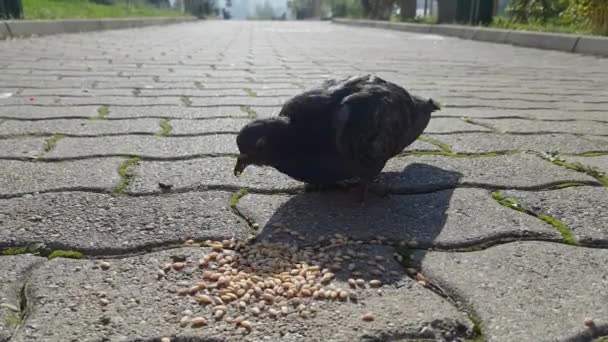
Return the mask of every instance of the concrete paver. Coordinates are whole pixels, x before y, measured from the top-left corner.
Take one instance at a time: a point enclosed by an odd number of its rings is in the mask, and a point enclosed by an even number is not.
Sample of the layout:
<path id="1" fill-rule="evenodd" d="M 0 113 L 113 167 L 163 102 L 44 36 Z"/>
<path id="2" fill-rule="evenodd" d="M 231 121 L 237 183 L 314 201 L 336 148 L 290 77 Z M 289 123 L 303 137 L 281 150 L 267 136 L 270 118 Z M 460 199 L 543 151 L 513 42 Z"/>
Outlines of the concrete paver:
<path id="1" fill-rule="evenodd" d="M 608 295 L 608 275 L 606 269 L 601 266 L 608 262 L 608 251 L 604 249 L 594 249 L 541 242 L 515 242 L 472 253 L 450 253 L 430 252 L 425 254 L 421 263 L 423 274 L 444 288 L 476 312 L 481 322 L 481 329 L 488 341 L 505 341 L 530 340 L 543 341 L 572 339 L 590 341 L 592 337 L 605 335 L 608 330 L 606 299 Z M 584 324 L 587 319 L 593 320 L 596 329 L 591 329 Z"/>
<path id="2" fill-rule="evenodd" d="M 0 42 L 0 93 L 12 93 L 0 99 L 0 247 L 43 246 L 42 255 L 59 248 L 84 251 L 86 260 L 55 259 L 38 264 L 42 259 L 0 256 L 0 272 L 11 275 L 0 279 L 1 308 L 0 338 L 12 341 L 155 341 L 174 334 L 172 342 L 209 340 L 338 341 L 418 339 L 452 341 L 477 338 L 490 341 L 592 340 L 594 336 L 608 336 L 605 319 L 606 277 L 601 266 L 606 264 L 605 189 L 600 179 L 539 158 L 539 152 L 554 152 L 568 161 L 607 172 L 604 153 L 608 152 L 607 114 L 608 59 L 379 29 L 338 26 L 325 22 L 265 22 L 202 21 L 179 25 L 41 37 Z M 276 115 L 286 99 L 327 78 L 371 72 L 443 104 L 420 139 L 387 164 L 383 178 L 392 194 L 387 198 L 373 197 L 362 207 L 349 190 L 304 192 L 301 184 L 271 169 L 251 167 L 239 178 L 233 177 L 236 132 L 249 120 Z M 351 248 L 364 250 L 385 259 L 382 288 L 358 290 L 358 302 L 319 302 L 312 318 L 292 314 L 277 320 L 248 316 L 255 328 L 246 336 L 232 324 L 212 321 L 204 329 L 178 326 L 185 309 L 210 317 L 190 296 L 177 296 L 176 289 L 201 279 L 201 271 L 194 267 L 207 248 L 174 248 L 187 240 L 246 240 L 254 233 L 259 247 L 263 240 L 310 246 L 338 241 L 335 232 L 361 241 L 332 247 L 344 254 Z M 170 272 L 159 279 L 158 267 L 180 253 L 191 262 L 182 272 Z M 393 258 L 393 253 L 420 252 L 423 281 L 407 258 L 401 266 Z M 523 213 L 498 203 L 490 194 L 497 189 L 530 211 Z M 561 221 L 580 245 L 563 245 L 564 236 L 541 215 Z M 27 305 L 30 314 L 14 325 L 14 304 Z M 346 265 L 336 272 L 335 286 L 347 287 Z M 482 336 L 477 336 L 470 316 L 481 322 Z M 109 268 L 99 266 L 103 255 L 112 255 Z M 374 322 L 361 321 L 362 313 L 374 312 Z M 585 318 L 595 319 L 595 329 L 585 329 Z M 229 304 L 230 315 L 236 317 L 235 304 Z M 533 151 L 503 155 L 502 151 Z"/>

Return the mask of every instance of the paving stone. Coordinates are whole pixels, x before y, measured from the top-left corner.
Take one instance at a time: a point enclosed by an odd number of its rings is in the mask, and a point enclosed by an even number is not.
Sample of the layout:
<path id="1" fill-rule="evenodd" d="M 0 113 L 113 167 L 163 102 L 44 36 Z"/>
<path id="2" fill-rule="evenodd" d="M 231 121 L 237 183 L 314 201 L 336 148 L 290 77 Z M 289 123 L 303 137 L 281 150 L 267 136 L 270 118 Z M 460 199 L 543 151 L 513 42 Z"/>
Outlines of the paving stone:
<path id="1" fill-rule="evenodd" d="M 488 190 L 462 188 L 415 195 L 392 195 L 387 199 L 371 197 L 362 208 L 357 199 L 356 193 L 338 192 L 309 193 L 292 196 L 284 195 L 265 195 L 251 194 L 244 197 L 238 203 L 238 210 L 252 221 L 258 223 L 262 227 L 261 238 L 271 235 L 276 228 L 283 226 L 315 239 L 324 234 L 339 233 L 359 240 L 370 240 L 382 234 L 390 241 L 415 240 L 423 247 L 441 247 L 468 246 L 498 239 L 513 237 L 538 238 L 556 240 L 561 239 L 561 235 L 550 226 L 533 217 L 502 206 L 492 199 Z"/>
<path id="2" fill-rule="evenodd" d="M 67 107 L 55 107 L 33 106 L 0 106 L 0 117 L 12 119 L 42 119 L 61 118 L 65 117 L 72 118 L 83 118 L 85 119 L 95 117 L 100 106 L 89 106 Z"/>
<path id="3" fill-rule="evenodd" d="M 225 118 L 221 119 L 199 120 L 171 120 L 169 123 L 172 128 L 171 135 L 208 133 L 217 132 L 227 132 L 238 133 L 244 125 L 251 121 L 251 119 L 245 118 L 240 119 L 234 118 Z"/>
<path id="4" fill-rule="evenodd" d="M 9 195 L 65 189 L 89 189 L 99 191 L 109 191 L 121 182 L 117 170 L 125 159 L 119 158 L 104 158 L 65 162 L 43 162 L 8 160 L 0 160 L 3 176 L 0 180 L 0 197 Z"/>
<path id="5" fill-rule="evenodd" d="M 20 137 L 21 138 L 4 139 L 0 139 L 0 157 L 31 159 L 43 152 L 46 144 L 46 139 L 42 138 Z"/>
<path id="6" fill-rule="evenodd" d="M 249 115 L 238 106 L 204 107 L 185 107 L 181 106 L 169 107 L 161 107 L 147 106 L 131 107 L 111 106 L 109 109 L 109 113 L 108 118 L 130 118 L 153 117 L 157 117 L 183 119 L 196 119 L 209 118 L 224 117 L 228 116 L 233 117 L 246 117 Z"/>
<path id="7" fill-rule="evenodd" d="M 563 157 L 567 162 L 572 163 L 578 163 L 586 167 L 589 167 L 597 170 L 601 172 L 605 175 L 608 175 L 608 154 L 594 157 L 567 156 Z"/>
<path id="8" fill-rule="evenodd" d="M 485 127 L 480 126 L 471 124 L 464 121 L 460 119 L 454 118 L 432 118 L 429 124 L 425 130 L 424 129 L 425 134 L 434 133 L 464 132 L 490 132 L 491 130 Z"/>
<path id="9" fill-rule="evenodd" d="M 54 249 L 75 249 L 90 254 L 106 254 L 126 253 L 147 248 L 173 244 L 191 239 L 203 240 L 216 239 L 245 238 L 248 231 L 247 225 L 230 211 L 229 204 L 230 192 L 196 192 L 150 197 L 115 197 L 108 194 L 103 194 L 77 191 L 39 194 L 0 200 L 2 204 L 0 212 L 2 235 L 0 245 L 23 245 L 34 242 L 41 242 Z"/>
<path id="10" fill-rule="evenodd" d="M 489 125 L 498 129 L 503 132 L 529 133 L 546 132 L 555 133 L 553 132 L 580 134 L 589 135 L 587 134 L 604 135 L 608 135 L 608 123 L 599 123 L 591 124 L 586 121 L 569 121 L 565 122 L 553 121 L 536 121 L 516 119 L 503 119 L 499 120 L 481 119 L 475 119 L 475 122 Z"/>
<path id="11" fill-rule="evenodd" d="M 426 252 L 421 263 L 423 274 L 453 295 L 476 313 L 481 322 L 481 329 L 487 341 L 549 341 L 564 340 L 589 341 L 608 332 L 608 308 L 605 304 L 608 297 L 608 272 L 601 265 L 608 263 L 608 250 L 577 247 L 554 243 L 536 242 L 515 242 L 490 248 L 479 252 L 459 253 Z M 584 324 L 586 318 L 594 319 L 597 331 L 589 330 Z"/>
<path id="12" fill-rule="evenodd" d="M 204 158 L 180 161 L 143 161 L 133 168 L 137 175 L 129 185 L 127 192 L 135 194 L 161 192 L 158 183 L 169 184 L 175 189 L 183 190 L 216 186 L 245 187 L 257 190 L 267 190 L 284 191 L 302 187 L 302 183 L 296 181 L 269 167 L 261 167 L 251 166 L 239 177 L 235 177 L 233 171 L 237 159 L 226 157 Z"/>
<path id="13" fill-rule="evenodd" d="M 0 271 L 3 275 L 0 279 L 0 341 L 9 341 L 13 333 L 21 322 L 21 290 L 32 269 L 38 266 L 46 260 L 45 258 L 37 257 L 28 254 L 7 256 L 0 256 Z"/>
<path id="14" fill-rule="evenodd" d="M 192 284 L 200 279 L 202 272 L 197 266 L 199 258 L 210 251 L 202 248 L 182 248 L 119 259 L 108 259 L 109 268 L 101 269 L 99 261 L 88 260 L 54 259 L 42 265 L 31 276 L 28 297 L 37 299 L 32 306 L 27 325 L 16 333 L 12 341 L 21 342 L 43 339 L 48 342 L 61 341 L 89 341 L 107 339 L 114 341 L 157 340 L 163 336 L 177 336 L 183 338 L 198 336 L 209 340 L 238 341 L 246 340 L 317 341 L 385 340 L 400 336 L 419 338 L 441 339 L 445 334 L 455 337 L 464 336 L 472 325 L 466 316 L 458 311 L 446 300 L 418 285 L 414 281 L 399 272 L 398 285 L 387 284 L 381 288 L 383 295 L 378 295 L 376 289 L 358 290 L 358 302 L 315 301 L 317 315 L 304 320 L 293 312 L 273 320 L 263 313 L 258 317 L 243 313 L 252 324 L 252 332 L 245 336 L 224 320 L 216 321 L 212 317 L 210 309 L 200 305 L 191 296 L 178 296 L 175 292 L 180 287 L 179 283 Z M 175 256 L 185 257 L 190 264 L 181 272 L 169 271 L 165 278 L 158 279 L 156 270 Z M 192 316 L 206 317 L 208 325 L 202 328 L 180 327 L 179 322 L 186 310 L 192 311 Z M 374 322 L 362 322 L 361 317 L 367 312 L 372 312 L 375 316 Z M 241 313 L 231 304 L 226 315 L 234 318 Z M 344 281 L 334 280 L 335 285 L 343 288 L 348 286 Z M 391 258 L 390 252 L 376 248 L 379 254 Z M 393 261 L 389 268 L 401 271 Z"/>
<path id="15" fill-rule="evenodd" d="M 397 192 L 418 192 L 449 188 L 461 185 L 478 187 L 534 189 L 571 182 L 582 182 L 595 185 L 602 185 L 596 179 L 583 173 L 570 170 L 553 164 L 535 155 L 523 153 L 508 155 L 500 155 L 493 157 L 468 157 L 464 158 L 440 156 L 409 156 L 390 159 L 382 172 L 382 178 L 389 190 Z"/>
<path id="16" fill-rule="evenodd" d="M 81 138 L 77 137 L 66 137 L 60 140 L 52 151 L 47 154 L 45 158 L 56 159 L 101 156 L 139 156 L 147 158 L 177 158 L 197 155 L 238 153 L 235 136 L 229 135 L 211 135 L 213 136 L 189 137 L 172 137 L 138 136 L 92 137 Z"/>
<path id="17" fill-rule="evenodd" d="M 464 153 L 476 153 L 518 150 L 545 152 L 580 153 L 589 151 L 608 150 L 608 143 L 600 140 L 595 141 L 568 134 L 546 134 L 524 135 L 516 135 L 485 133 L 467 133 L 465 134 L 443 134 L 433 135 L 432 137 L 450 146 L 453 151 Z"/>
<path id="18" fill-rule="evenodd" d="M 190 99 L 192 103 L 191 106 L 193 107 L 197 107 L 204 106 L 202 107 L 212 106 L 239 106 L 243 105 L 252 106 L 281 106 L 290 98 L 286 97 L 235 97 L 237 98 L 229 97 L 201 98 L 196 98 L 194 97 Z"/>
<path id="19" fill-rule="evenodd" d="M 604 187 L 595 188 L 589 187 L 572 187 L 559 190 L 531 192 L 519 191 L 504 191 L 505 196 L 515 198 L 525 208 L 537 214 L 543 214 L 558 219 L 571 229 L 576 240 L 584 244 L 593 244 L 608 245 L 608 190 Z"/>
<path id="20" fill-rule="evenodd" d="M 543 109 L 539 110 L 518 110 L 510 109 L 488 108 L 443 108 L 440 113 L 445 116 L 481 118 L 529 118 L 539 120 L 570 120 L 574 119 L 581 120 L 594 120 L 607 122 L 605 112 L 564 111 Z"/>
<path id="21" fill-rule="evenodd" d="M 21 135 L 44 134 L 49 135 L 58 134 L 78 136 L 105 135 L 128 134 L 156 134 L 160 129 L 160 123 L 159 119 L 108 120 L 72 119 L 57 119 L 53 120 L 25 121 L 23 120 L 6 120 L 0 127 L 0 135 Z"/>

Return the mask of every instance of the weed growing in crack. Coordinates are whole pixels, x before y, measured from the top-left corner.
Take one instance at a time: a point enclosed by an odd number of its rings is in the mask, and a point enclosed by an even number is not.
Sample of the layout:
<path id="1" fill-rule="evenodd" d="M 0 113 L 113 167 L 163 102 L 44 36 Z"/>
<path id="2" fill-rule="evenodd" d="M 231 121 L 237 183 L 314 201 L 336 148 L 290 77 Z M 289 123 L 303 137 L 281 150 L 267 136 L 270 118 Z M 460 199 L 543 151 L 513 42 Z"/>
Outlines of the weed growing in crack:
<path id="1" fill-rule="evenodd" d="M 596 179 L 605 186 L 608 187 L 608 177 L 602 172 L 592 167 L 584 165 L 580 163 L 572 163 L 568 162 L 563 158 L 554 154 L 544 153 L 540 156 L 556 165 L 564 167 L 568 169 L 583 173 L 595 178 Z M 587 152 L 590 153 L 595 153 L 593 152 Z"/>
<path id="2" fill-rule="evenodd" d="M 59 134 L 55 134 L 57 135 L 54 135 L 45 142 L 44 151 L 46 153 L 50 152 L 55 146 L 57 142 L 65 137 L 66 136 Z"/>
<path id="3" fill-rule="evenodd" d="M 256 92 L 249 88 L 245 88 L 243 89 L 248 96 L 252 97 L 256 97 L 258 96 Z"/>
<path id="4" fill-rule="evenodd" d="M 240 106 L 240 110 L 245 113 L 246 113 L 248 118 L 253 119 L 257 118 L 257 114 L 254 109 L 247 105 L 243 105 L 245 106 Z"/>
<path id="5" fill-rule="evenodd" d="M 125 161 L 118 169 L 118 173 L 122 181 L 116 186 L 112 192 L 113 196 L 121 195 L 128 186 L 134 176 L 133 170 L 130 168 L 134 165 L 140 162 L 141 158 L 137 157 L 133 157 Z"/>
<path id="6" fill-rule="evenodd" d="M 107 119 L 107 117 L 109 114 L 109 108 L 107 105 L 103 105 L 99 107 L 97 111 L 97 116 L 96 116 L 92 119 Z"/>
<path id="7" fill-rule="evenodd" d="M 563 242 L 570 245 L 577 245 L 576 241 L 571 232 L 570 228 L 560 221 L 559 220 L 544 214 L 539 214 L 541 215 L 536 216 L 541 220 L 551 225 L 561 233 L 563 237 Z"/>
<path id="8" fill-rule="evenodd" d="M 172 128 L 170 125 L 169 120 L 168 120 L 164 118 L 160 120 L 160 131 L 156 134 L 161 137 L 166 136 L 171 132 Z"/>
<path id="9" fill-rule="evenodd" d="M 192 103 L 191 99 L 187 96 L 181 96 L 180 99 L 182 103 L 186 106 L 191 106 L 192 104 Z"/>
<path id="10" fill-rule="evenodd" d="M 470 338 L 465 340 L 465 342 L 484 342 L 485 340 L 482 333 L 480 320 L 473 316 L 469 315 L 469 319 L 471 320 L 473 324 L 472 331 L 473 336 Z"/>
<path id="11" fill-rule="evenodd" d="M 448 145 L 438 140 L 424 136 L 420 136 L 416 139 L 433 145 L 434 145 L 441 149 L 444 153 L 451 154 L 455 154 Z"/>
<path id="12" fill-rule="evenodd" d="M 525 213 L 538 219 L 550 225 L 560 232 L 562 236 L 562 242 L 566 244 L 573 245 L 578 245 L 574 237 L 570 228 L 562 222 L 557 219 L 545 214 L 537 214 L 525 208 L 517 203 L 517 200 L 510 198 L 506 198 L 502 193 L 498 192 L 492 192 L 492 198 L 502 205 L 521 212 Z"/>
<path id="13" fill-rule="evenodd" d="M 69 250 L 55 250 L 48 255 L 48 259 L 51 260 L 55 258 L 65 258 L 76 259 L 80 259 L 84 256 L 81 252 Z"/>
<path id="14" fill-rule="evenodd" d="M 0 254 L 1 255 L 6 256 L 24 254 L 28 252 L 28 251 L 27 247 L 10 247 L 8 248 L 3 250 Z"/>
<path id="15" fill-rule="evenodd" d="M 234 209 L 236 209 L 237 206 L 240 199 L 248 194 L 248 190 L 244 188 L 241 189 L 230 197 L 230 207 Z"/>

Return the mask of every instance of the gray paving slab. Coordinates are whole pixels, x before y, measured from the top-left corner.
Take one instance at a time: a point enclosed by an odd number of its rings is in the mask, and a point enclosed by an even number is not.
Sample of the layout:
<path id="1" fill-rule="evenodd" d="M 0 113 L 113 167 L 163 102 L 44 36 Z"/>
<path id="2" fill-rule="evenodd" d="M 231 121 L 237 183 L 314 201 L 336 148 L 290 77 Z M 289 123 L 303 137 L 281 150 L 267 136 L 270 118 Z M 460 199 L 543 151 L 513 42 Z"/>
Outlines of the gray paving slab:
<path id="1" fill-rule="evenodd" d="M 47 259 L 25 254 L 24 255 L 4 256 L 0 256 L 0 271 L 3 275 L 0 281 L 0 340 L 5 341 L 9 341 L 13 333 L 22 322 L 21 315 L 21 305 L 22 289 L 26 282 L 32 269 L 38 266 Z"/>
<path id="2" fill-rule="evenodd" d="M 605 335 L 608 330 L 608 308 L 605 304 L 608 293 L 607 270 L 603 267 L 608 261 L 608 250 L 578 247 L 546 242 L 515 242 L 472 253 L 454 253 L 426 252 L 421 263 L 422 272 L 426 277 L 443 288 L 476 313 L 481 323 L 481 329 L 487 341 L 544 341 L 569 340 L 588 341 L 595 337 Z M 584 324 L 587 319 L 595 321 L 596 329 L 590 329 Z"/>
<path id="3" fill-rule="evenodd" d="M 428 125 L 426 129 L 424 130 L 425 134 L 434 133 L 466 132 L 490 132 L 491 130 L 485 127 L 468 123 L 460 119 L 456 118 L 432 118 Z"/>
<path id="4" fill-rule="evenodd" d="M 221 117 L 247 117 L 249 114 L 244 111 L 238 106 L 201 107 L 184 107 L 182 106 L 168 107 L 141 106 L 137 107 L 111 106 L 108 118 L 130 118 L 153 117 L 158 117 L 182 119 L 201 119 Z"/>
<path id="5" fill-rule="evenodd" d="M 4 100 L 0 105 L 21 105 L 72 106 L 92 105 L 147 106 L 162 105 L 160 106 L 182 105 L 182 100 L 178 97 L 149 97 L 107 96 L 85 97 L 72 97 L 50 96 L 38 96 L 34 97 L 14 97 Z"/>
<path id="6" fill-rule="evenodd" d="M 137 156 L 149 158 L 181 158 L 198 155 L 221 154 L 227 154 L 238 153 L 235 136 L 229 135 L 215 135 L 195 137 L 166 137 L 129 135 L 131 136 L 99 137 L 66 137 L 60 140 L 56 145 L 44 158 L 57 159 L 90 157 L 97 156 Z"/>
<path id="7" fill-rule="evenodd" d="M 602 151 L 608 149 L 608 141 L 586 139 L 575 135 L 567 134 L 543 134 L 525 135 L 486 133 L 467 133 L 465 134 L 441 134 L 433 135 L 433 137 L 450 146 L 453 151 L 464 153 L 477 153 L 501 151 L 510 151 L 514 150 L 544 152 L 579 153 L 591 151 Z"/>
<path id="8" fill-rule="evenodd" d="M 85 189 L 95 191 L 104 191 L 109 192 L 121 182 L 117 170 L 126 159 L 120 158 L 106 158 L 59 162 L 43 162 L 8 160 L 0 160 L 3 175 L 0 179 L 0 197 L 27 193 L 53 191 L 64 189 Z"/>
<path id="9" fill-rule="evenodd" d="M 409 156 L 390 159 L 383 171 L 382 178 L 389 190 L 397 192 L 415 192 L 436 190 L 459 186 L 468 186 L 493 188 L 524 189 L 535 189 L 557 185 L 570 182 L 581 182 L 598 186 L 602 185 L 596 179 L 588 175 L 555 165 L 533 154 L 520 153 L 509 155 L 500 155 L 493 157 L 472 157 L 464 158 L 440 156 Z"/>
<path id="10" fill-rule="evenodd" d="M 526 192 L 522 191 L 504 191 L 505 196 L 516 199 L 522 206 L 538 215 L 547 215 L 559 220 L 570 228 L 576 240 L 582 244 L 608 245 L 608 190 L 604 187 L 595 188 L 589 187 L 574 187 L 553 191 Z"/>
<path id="11" fill-rule="evenodd" d="M 40 120 L 36 121 L 18 120 L 6 120 L 0 127 L 0 136 L 29 135 L 52 135 L 57 134 L 77 136 L 113 135 L 120 134 L 154 134 L 160 131 L 159 119 L 107 120 L 74 119 L 57 119 L 53 120 Z"/>
<path id="12" fill-rule="evenodd" d="M 245 124 L 246 125 L 252 119 L 244 118 L 223 118 L 221 119 L 197 120 L 170 120 L 169 124 L 171 125 L 172 129 L 170 135 L 193 134 L 221 132 L 229 132 L 237 134 Z"/>
<path id="13" fill-rule="evenodd" d="M 509 109 L 487 108 L 443 108 L 440 115 L 460 117 L 485 118 L 512 118 L 517 117 L 522 118 L 530 118 L 540 120 L 570 120 L 574 119 L 581 120 L 591 120 L 607 122 L 606 117 L 606 112 L 562 111 L 564 110 L 548 110 L 544 109 L 538 110 L 517 110 Z"/>
<path id="14" fill-rule="evenodd" d="M 29 159 L 34 158 L 44 152 L 46 139 L 39 137 L 19 137 L 21 138 L 5 139 L 0 139 L 0 157 Z"/>
<path id="15" fill-rule="evenodd" d="M 503 132 L 530 133 L 544 132 L 559 133 L 569 133 L 585 135 L 591 134 L 594 135 L 608 135 L 608 123 L 601 123 L 589 124 L 589 122 L 583 121 L 568 121 L 564 122 L 554 121 L 536 121 L 516 119 L 502 119 L 498 120 L 484 119 L 476 119 L 475 122 L 489 125 Z"/>
<path id="16" fill-rule="evenodd" d="M 263 167 L 249 166 L 240 178 L 235 177 L 233 171 L 237 159 L 226 157 L 219 157 L 215 158 L 203 158 L 181 161 L 143 161 L 133 168 L 137 175 L 129 185 L 127 192 L 132 194 L 151 193 L 163 192 L 158 183 L 171 185 L 174 190 L 186 190 L 214 186 L 245 187 L 257 190 L 267 190 L 284 191 L 302 187 L 302 183 L 296 181 L 269 167 Z"/>
<path id="17" fill-rule="evenodd" d="M 375 340 L 402 336 L 421 337 L 440 339 L 447 334 L 453 337 L 461 336 L 472 324 L 465 315 L 459 312 L 444 299 L 425 289 L 403 274 L 394 261 L 388 267 L 398 273 L 399 286 L 388 284 L 378 288 L 357 289 L 358 302 L 327 301 L 306 299 L 317 313 L 309 318 L 302 318 L 291 309 L 288 315 L 272 319 L 264 310 L 259 316 L 239 311 L 234 303 L 226 305 L 227 317 L 242 315 L 253 324 L 251 331 L 246 335 L 225 320 L 214 320 L 210 309 L 199 304 L 190 296 L 179 296 L 174 292 L 181 287 L 199 282 L 203 271 L 197 267 L 199 258 L 210 252 L 207 248 L 183 248 L 126 258 L 106 260 L 105 268 L 100 267 L 102 261 L 61 259 L 54 259 L 42 265 L 31 276 L 28 291 L 28 298 L 35 298 L 27 324 L 15 334 L 12 341 L 22 342 L 43 339 L 48 342 L 72 340 L 85 341 L 108 339 L 113 341 L 158 340 L 164 336 L 198 339 L 202 338 L 229 341 L 281 340 L 286 341 L 345 341 L 365 339 Z M 187 265 L 181 272 L 171 271 L 159 280 L 157 270 L 176 256 L 186 259 Z M 180 327 L 179 322 L 185 311 L 191 311 L 193 316 L 206 317 L 208 324 L 202 328 Z M 376 316 L 373 322 L 363 322 L 360 317 L 370 311 Z M 338 288 L 348 287 L 345 281 L 336 279 L 331 284 Z M 377 249 L 378 255 L 393 258 L 388 251 Z"/>
<path id="18" fill-rule="evenodd" d="M 0 211 L 2 234 L 0 245 L 24 245 L 35 242 L 43 243 L 53 249 L 75 249 L 90 254 L 123 254 L 153 247 L 168 246 L 191 239 L 203 240 L 212 239 L 221 240 L 235 238 L 244 239 L 248 233 L 248 225 L 231 212 L 229 205 L 230 192 L 196 192 L 163 196 L 130 198 L 105 194 L 75 191 L 39 194 L 0 200 L 2 204 Z"/>
<path id="19" fill-rule="evenodd" d="M 55 107 L 33 106 L 0 106 L 0 117 L 5 118 L 26 120 L 27 119 L 47 119 L 67 117 L 70 118 L 91 118 L 97 116 L 98 112 L 99 106 L 89 106 L 67 107 Z"/>
<path id="20" fill-rule="evenodd" d="M 518 237 L 558 240 L 562 237 L 549 225 L 528 215 L 520 213 L 500 205 L 491 198 L 489 191 L 477 189 L 455 189 L 415 195 L 391 195 L 388 199 L 372 198 L 363 206 L 357 201 L 356 193 L 335 192 L 302 194 L 293 196 L 283 195 L 264 195 L 250 194 L 240 200 L 237 207 L 240 212 L 261 227 L 261 239 L 274 234 L 278 227 L 286 227 L 310 238 L 309 243 L 314 243 L 319 236 L 339 233 L 360 240 L 371 240 L 380 235 L 385 236 L 389 241 L 416 240 L 421 247 L 457 247 L 470 246 L 500 239 Z M 277 235 L 276 239 L 289 239 L 289 236 Z"/>

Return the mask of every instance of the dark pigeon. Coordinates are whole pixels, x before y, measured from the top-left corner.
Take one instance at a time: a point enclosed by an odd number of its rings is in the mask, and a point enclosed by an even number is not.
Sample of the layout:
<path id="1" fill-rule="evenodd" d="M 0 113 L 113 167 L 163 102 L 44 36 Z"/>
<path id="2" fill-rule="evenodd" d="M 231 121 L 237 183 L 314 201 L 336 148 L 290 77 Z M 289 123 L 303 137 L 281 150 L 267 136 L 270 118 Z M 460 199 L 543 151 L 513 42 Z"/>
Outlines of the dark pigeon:
<path id="1" fill-rule="evenodd" d="M 432 112 L 441 108 L 431 99 L 425 100 L 410 94 L 401 87 L 372 75 L 365 75 L 339 80 L 327 80 L 319 86 L 294 97 L 285 103 L 277 117 L 254 120 L 243 127 L 237 137 L 237 143 L 240 153 L 234 172 L 236 176 L 240 175 L 248 165 L 270 166 L 295 179 L 311 185 L 321 186 L 334 185 L 340 182 L 355 179 L 360 180 L 363 200 L 371 182 L 378 176 L 388 160 L 398 154 L 417 139 L 427 126 Z"/>

